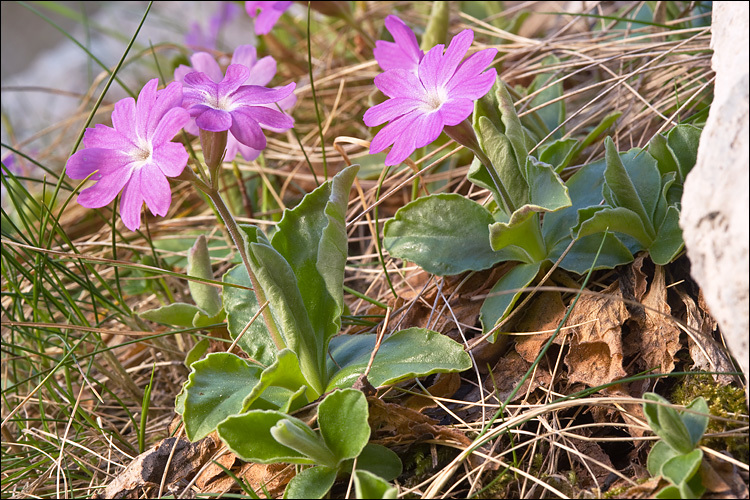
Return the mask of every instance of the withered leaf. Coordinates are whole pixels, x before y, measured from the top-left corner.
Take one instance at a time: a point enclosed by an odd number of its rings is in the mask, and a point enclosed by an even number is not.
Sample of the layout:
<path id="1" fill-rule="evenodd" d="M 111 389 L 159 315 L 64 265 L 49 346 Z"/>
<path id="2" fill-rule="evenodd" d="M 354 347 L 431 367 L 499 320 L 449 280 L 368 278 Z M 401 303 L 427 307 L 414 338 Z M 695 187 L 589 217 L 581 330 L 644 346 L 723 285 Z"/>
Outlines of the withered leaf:
<path id="1" fill-rule="evenodd" d="M 678 288 L 677 292 L 685 307 L 685 322 L 691 329 L 688 335 L 689 352 L 695 368 L 704 371 L 720 371 L 733 372 L 734 368 L 726 351 L 712 336 L 715 324 L 712 318 L 705 312 L 701 311 L 693 299 L 684 291 Z M 734 379 L 732 375 L 713 375 L 714 380 L 723 385 L 731 384 Z"/>
<path id="2" fill-rule="evenodd" d="M 616 281 L 598 296 L 583 296 L 577 303 L 568 320 L 567 325 L 572 327 L 569 337 L 569 351 L 565 358 L 565 362 L 569 369 L 568 378 L 570 382 L 580 382 L 592 387 L 611 382 L 627 375 L 622 365 L 623 357 L 621 326 L 630 315 L 623 302 L 618 282 Z"/>
<path id="3" fill-rule="evenodd" d="M 166 438 L 135 458 L 124 471 L 108 484 L 100 498 L 136 498 L 140 496 L 138 489 L 157 486 L 161 483 L 173 446 L 176 448 L 171 460 L 165 484 L 171 485 L 182 479 L 192 475 L 205 463 L 216 450 L 218 443 L 211 435 L 193 444 L 185 438 Z"/>
<path id="4" fill-rule="evenodd" d="M 534 335 L 515 335 L 515 350 L 525 361 L 532 363 L 536 358 L 544 345 L 554 332 L 564 317 L 566 310 L 559 292 L 543 292 L 529 304 L 528 308 L 524 315 L 519 321 L 516 327 L 517 332 L 540 332 Z M 557 336 L 555 343 L 561 343 L 562 334 Z"/>
<path id="5" fill-rule="evenodd" d="M 671 309 L 667 302 L 667 292 L 665 281 L 664 267 L 656 265 L 654 276 L 649 290 L 642 302 L 645 307 L 645 316 L 641 330 L 641 337 L 640 354 L 645 364 L 646 369 L 655 368 L 662 373 L 669 374 L 674 368 L 674 357 L 681 347 L 679 339 L 681 333 L 670 316 Z"/>
<path id="6" fill-rule="evenodd" d="M 531 366 L 531 363 L 523 359 L 518 353 L 511 352 L 500 358 L 492 371 L 493 380 L 488 377 L 485 381 L 484 385 L 487 392 L 492 392 L 497 389 L 495 395 L 500 403 L 504 402 L 507 399 Z M 525 398 L 527 394 L 532 392 L 537 388 L 541 386 L 549 387 L 552 379 L 548 369 L 538 366 L 536 371 L 528 378 L 524 382 L 511 401 L 515 401 L 521 398 Z"/>

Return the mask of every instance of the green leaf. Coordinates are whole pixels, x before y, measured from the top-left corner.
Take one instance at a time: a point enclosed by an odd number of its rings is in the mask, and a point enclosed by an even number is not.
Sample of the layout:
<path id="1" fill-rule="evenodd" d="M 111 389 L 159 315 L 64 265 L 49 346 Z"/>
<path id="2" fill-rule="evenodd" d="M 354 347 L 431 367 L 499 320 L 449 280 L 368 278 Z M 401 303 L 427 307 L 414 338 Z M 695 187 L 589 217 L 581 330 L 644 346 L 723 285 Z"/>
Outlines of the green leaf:
<path id="1" fill-rule="evenodd" d="M 655 239 L 648 249 L 653 262 L 659 265 L 665 265 L 672 261 L 685 245 L 682 236 L 682 231 L 679 225 L 680 212 L 675 206 L 669 206 L 665 217 L 661 225 L 658 229 L 657 234 Z"/>
<path id="2" fill-rule="evenodd" d="M 306 469 L 297 474 L 290 480 L 284 493 L 283 498 L 294 499 L 319 499 L 324 497 L 333 485 L 337 474 L 337 470 L 323 466 L 319 466 Z"/>
<path id="3" fill-rule="evenodd" d="M 211 264 L 207 243 L 204 235 L 199 235 L 194 244 L 188 251 L 188 258 L 187 275 L 212 280 L 214 279 Z M 210 317 L 218 315 L 222 307 L 221 298 L 218 291 L 214 286 L 190 280 L 188 284 L 191 295 L 196 304 Z"/>
<path id="4" fill-rule="evenodd" d="M 571 200 L 569 196 L 568 189 L 557 172 L 555 172 L 551 165 L 539 161 L 532 156 L 527 156 L 526 167 L 529 189 L 529 203 L 537 212 L 552 212 L 566 207 L 571 206 Z"/>
<path id="5" fill-rule="evenodd" d="M 237 345 L 252 358 L 264 365 L 271 365 L 276 359 L 276 347 L 267 329 L 263 319 L 260 315 L 247 327 L 252 318 L 258 313 L 259 309 L 255 295 L 252 290 L 248 290 L 227 286 L 223 290 L 223 302 L 227 317 L 227 328 L 232 338 L 236 339 L 241 333 L 242 335 Z M 223 282 L 253 287 L 244 265 L 239 265 L 226 272 L 222 279 Z"/>
<path id="6" fill-rule="evenodd" d="M 481 148 L 490 160 L 495 171 L 509 197 L 514 207 L 519 207 L 524 205 L 528 202 L 529 190 L 523 169 L 526 160 L 526 156 L 520 165 L 516 159 L 511 140 L 497 129 L 496 125 L 484 116 L 478 119 L 477 138 Z M 487 173 L 486 178 L 490 180 L 489 185 L 499 205 L 504 206 L 497 187 L 495 187 L 490 177 Z M 480 178 L 485 181 L 484 177 Z"/>
<path id="7" fill-rule="evenodd" d="M 323 387 L 325 360 L 325 346 L 321 331 L 316 332 L 310 321 L 296 276 L 286 259 L 275 249 L 261 241 L 248 243 L 248 250 L 255 275 L 264 291 L 274 317 L 277 321 L 286 344 L 299 358 L 301 370 L 312 389 L 322 395 Z"/>
<path id="8" fill-rule="evenodd" d="M 685 498 L 681 496 L 680 489 L 673 485 L 669 485 L 671 486 L 667 486 L 658 492 L 653 498 L 666 500 L 669 499 L 673 499 L 677 500 Z"/>
<path id="9" fill-rule="evenodd" d="M 393 480 L 400 476 L 403 470 L 402 462 L 397 454 L 385 446 L 368 443 L 357 458 L 357 470 L 365 470 L 388 481 Z M 354 461 L 350 459 L 343 470 L 351 472 L 351 468 Z"/>
<path id="10" fill-rule="evenodd" d="M 661 471 L 663 476 L 668 479 L 679 487 L 690 479 L 698 472 L 703 456 L 703 450 L 696 449 L 691 452 L 686 454 L 680 454 L 666 461 L 663 465 Z M 685 498 L 700 498 L 700 495 L 691 494 Z"/>
<path id="11" fill-rule="evenodd" d="M 519 210 L 515 212 L 509 223 L 496 222 L 489 226 L 489 239 L 491 248 L 496 251 L 504 250 L 511 253 L 514 259 L 529 264 L 542 261 L 546 258 L 547 253 L 539 222 L 539 215 L 531 210 L 524 213 Z"/>
<path id="12" fill-rule="evenodd" d="M 205 328 L 214 325 L 223 323 L 226 318 L 226 312 L 222 309 L 214 316 L 210 317 L 206 315 L 201 312 L 196 312 L 192 322 L 194 327 Z"/>
<path id="13" fill-rule="evenodd" d="M 550 84 L 559 78 L 559 74 L 553 72 L 538 74 L 528 89 L 530 93 L 545 87 L 547 87 L 531 99 L 529 108 L 535 108 L 549 102 L 561 97 L 563 93 L 563 85 L 561 80 L 551 85 Z M 552 131 L 565 120 L 565 100 L 559 100 L 541 108 L 536 111 L 537 115 L 542 119 L 548 132 Z M 559 59 L 554 56 L 548 56 L 542 62 L 542 66 L 553 66 L 559 64 Z M 565 130 L 562 128 L 555 133 L 554 138 L 561 138 Z"/>
<path id="14" fill-rule="evenodd" d="M 674 408 L 664 405 L 669 403 L 663 398 L 653 393 L 647 393 L 642 397 L 647 400 L 659 402 L 664 404 L 645 403 L 644 406 L 644 413 L 650 426 L 654 432 L 676 451 L 682 454 L 690 453 L 694 448 L 690 434 L 677 411 Z"/>
<path id="15" fill-rule="evenodd" d="M 421 49 L 426 52 L 438 44 L 446 44 L 447 37 L 450 18 L 450 4 L 445 2 L 433 2 L 429 19 L 422 38 Z"/>
<path id="16" fill-rule="evenodd" d="M 578 146 L 574 156 L 578 154 L 595 141 L 612 125 L 613 125 L 622 114 L 619 110 L 606 115 L 598 125 L 590 131 L 584 139 Z"/>
<path id="17" fill-rule="evenodd" d="M 504 127 L 504 135 L 510 140 L 517 164 L 523 169 L 529 150 L 526 144 L 526 135 L 517 113 L 513 102 L 505 84 L 498 78 L 499 84 L 496 89 L 494 85 L 491 91 L 495 91 L 497 99 L 502 122 Z"/>
<path id="18" fill-rule="evenodd" d="M 508 315 L 516 301 L 524 291 L 510 291 L 516 289 L 523 289 L 531 283 L 538 273 L 542 262 L 528 264 L 519 264 L 505 274 L 491 289 L 481 308 L 480 317 L 483 327 L 483 333 L 487 333 L 494 328 L 496 324 Z M 492 336 L 492 342 L 496 341 L 499 331 Z"/>
<path id="19" fill-rule="evenodd" d="M 355 491 L 357 499 L 393 499 L 397 498 L 398 490 L 396 487 L 392 486 L 386 481 L 379 477 L 365 470 L 356 470 L 354 477 Z"/>
<path id="20" fill-rule="evenodd" d="M 229 417 L 218 426 L 218 434 L 230 450 L 243 460 L 266 464 L 277 463 L 314 464 L 313 460 L 307 456 L 278 442 L 271 433 L 271 429 L 282 421 L 296 420 L 300 424 L 306 427 L 304 423 L 282 412 L 271 410 L 252 410 L 244 414 Z"/>
<path id="21" fill-rule="evenodd" d="M 660 176 L 655 160 L 643 150 L 634 149 L 621 156 L 617 151 L 611 138 L 607 138 L 605 142 L 606 150 L 606 160 L 604 197 L 611 206 L 627 208 L 638 215 L 652 240 L 655 235 L 655 230 L 652 222 L 658 199 L 661 193 Z"/>
<path id="22" fill-rule="evenodd" d="M 648 146 L 649 153 L 657 159 L 661 173 L 676 172 L 680 183 L 684 183 L 686 176 L 696 163 L 698 146 L 700 141 L 701 129 L 690 124 L 680 124 L 669 131 L 666 136 L 657 133 L 651 140 Z"/>
<path id="23" fill-rule="evenodd" d="M 200 308 L 194 305 L 180 302 L 176 302 L 171 304 L 139 313 L 140 317 L 147 320 L 169 325 L 185 327 L 193 327 L 193 320 L 196 315 L 202 312 Z"/>
<path id="24" fill-rule="evenodd" d="M 318 406 L 318 421 L 321 434 L 327 446 L 333 453 L 339 462 L 348 459 L 357 457 L 368 442 L 370 435 L 370 428 L 368 422 L 368 405 L 364 394 L 360 391 L 352 389 L 346 389 L 333 391 Z"/>
<path id="25" fill-rule="evenodd" d="M 328 340 L 340 330 L 340 319 L 343 309 L 343 287 L 344 269 L 348 253 L 345 219 L 351 186 L 359 167 L 355 165 L 344 169 L 332 179 L 305 196 L 298 206 L 291 210 L 286 210 L 271 241 L 272 246 L 287 260 L 297 279 L 310 322 L 315 331 L 317 348 L 323 354 Z"/>
<path id="26" fill-rule="evenodd" d="M 613 269 L 618 266 L 626 264 L 633 261 L 633 256 L 630 249 L 613 233 L 607 233 L 600 254 L 596 257 L 602 242 L 603 233 L 598 233 L 577 239 L 560 264 L 560 268 L 583 275 L 588 272 L 594 262 L 597 262 L 593 269 Z M 561 240 L 548 254 L 548 260 L 555 263 L 569 245 L 570 240 Z"/>
<path id="27" fill-rule="evenodd" d="M 261 373 L 259 382 L 248 395 L 243 402 L 243 411 L 253 408 L 253 404 L 263 395 L 265 400 L 270 401 L 280 408 L 287 403 L 294 393 L 305 387 L 305 399 L 303 405 L 316 399 L 318 394 L 307 386 L 307 382 L 301 371 L 298 359 L 294 352 L 288 349 L 283 349 L 278 354 L 275 362 Z M 272 393 L 266 390 L 270 387 L 277 388 Z"/>
<path id="28" fill-rule="evenodd" d="M 575 139 L 559 139 L 541 148 L 539 158 L 540 161 L 552 165 L 555 172 L 560 173 L 572 160 L 575 156 L 579 142 Z"/>
<path id="29" fill-rule="evenodd" d="M 458 194 L 440 194 L 419 198 L 398 210 L 394 218 L 385 223 L 383 245 L 393 257 L 401 258 L 415 263 L 426 271 L 440 276 L 457 274 L 469 270 L 481 270 L 486 269 L 503 259 L 503 255 L 493 251 L 490 247 L 488 226 L 494 222 L 489 211 L 477 203 Z"/>
<path id="30" fill-rule="evenodd" d="M 643 248 L 647 248 L 652 244 L 653 239 L 648 233 L 640 217 L 630 209 L 622 207 L 612 207 L 606 206 L 596 206 L 579 209 L 579 222 L 577 226 L 572 229 L 577 238 L 603 232 L 607 230 L 627 234 L 637 239 L 643 246 Z"/>
<path id="31" fill-rule="evenodd" d="M 277 424 L 270 429 L 271 434 L 277 442 L 301 453 L 312 459 L 314 463 L 328 467 L 336 468 L 339 462 L 333 453 L 326 445 L 321 437 L 300 420 L 291 418 L 278 420 Z"/>
<path id="32" fill-rule="evenodd" d="M 690 436 L 693 447 L 696 447 L 706 431 L 709 419 L 709 409 L 706 400 L 702 397 L 698 397 L 691 402 L 686 408 L 693 411 L 699 412 L 702 414 L 697 414 L 685 412 L 682 415 L 682 420 L 686 427 Z"/>
<path id="33" fill-rule="evenodd" d="M 402 380 L 444 372 L 459 372 L 471 368 L 471 359 L 461 345 L 446 336 L 430 330 L 419 328 L 409 328 L 392 334 L 383 341 L 375 357 L 368 379 L 373 386 L 377 387 L 396 383 Z M 372 352 L 365 351 L 345 365 L 337 358 L 336 362 L 341 368 L 330 380 L 327 391 L 339 387 L 350 387 L 365 370 Z"/>
<path id="34" fill-rule="evenodd" d="M 208 350 L 210 346 L 210 341 L 206 337 L 198 342 L 191 348 L 186 356 L 185 362 L 185 366 L 190 370 L 192 364 L 197 361 L 201 359 Z"/>
<path id="35" fill-rule="evenodd" d="M 244 399 L 258 382 L 261 368 L 257 366 L 252 366 L 235 355 L 227 353 L 211 353 L 204 359 L 194 363 L 186 385 L 183 417 L 187 436 L 192 442 L 204 437 L 215 430 L 218 424 L 228 417 L 241 411 Z"/>
<path id="36" fill-rule="evenodd" d="M 662 440 L 656 442 L 650 451 L 647 460 L 647 468 L 652 477 L 657 477 L 662 475 L 662 467 L 667 461 L 679 455 L 679 453 L 673 449 L 664 441 Z"/>

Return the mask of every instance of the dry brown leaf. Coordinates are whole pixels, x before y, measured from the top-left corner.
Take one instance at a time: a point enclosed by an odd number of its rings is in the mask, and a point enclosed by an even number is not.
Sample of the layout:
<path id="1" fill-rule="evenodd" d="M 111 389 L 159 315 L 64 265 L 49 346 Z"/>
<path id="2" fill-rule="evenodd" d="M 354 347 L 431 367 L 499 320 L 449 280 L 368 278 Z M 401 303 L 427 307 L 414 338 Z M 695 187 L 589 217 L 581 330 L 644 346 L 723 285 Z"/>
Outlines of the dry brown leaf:
<path id="1" fill-rule="evenodd" d="M 616 281 L 598 296 L 582 296 L 569 318 L 567 325 L 573 327 L 569 336 L 570 348 L 564 360 L 569 369 L 568 378 L 570 382 L 581 382 L 591 387 L 605 384 L 628 375 L 622 367 L 623 356 L 621 327 L 629 315 L 623 302 L 618 282 Z"/>
<path id="2" fill-rule="evenodd" d="M 685 323 L 694 330 L 688 336 L 688 344 L 691 358 L 696 369 L 704 371 L 722 371 L 733 372 L 734 368 L 725 350 L 712 336 L 715 325 L 714 321 L 707 313 L 700 310 L 693 299 L 683 290 L 677 289 L 678 294 L 686 309 Z M 723 385 L 727 385 L 733 382 L 734 377 L 730 375 L 713 375 L 714 380 Z"/>
<path id="3" fill-rule="evenodd" d="M 498 361 L 492 371 L 493 379 L 488 377 L 485 381 L 484 386 L 488 392 L 493 392 L 497 388 L 495 395 L 500 402 L 504 402 L 507 399 L 531 366 L 531 363 L 526 361 L 517 353 L 513 352 L 509 352 Z M 526 396 L 540 386 L 549 387 L 552 379 L 548 370 L 537 366 L 537 369 L 523 384 L 511 401 L 515 401 Z"/>
<path id="4" fill-rule="evenodd" d="M 294 466 L 282 463 L 270 464 L 242 463 L 238 470 L 232 470 L 237 477 L 245 480 L 255 492 L 260 492 L 264 489 L 269 492 L 271 498 L 281 498 L 288 483 L 295 474 Z M 232 477 L 224 474 L 201 488 L 202 493 L 224 493 L 236 487 L 236 482 Z"/>
<path id="5" fill-rule="evenodd" d="M 138 491 L 143 488 L 158 487 L 165 473 L 165 469 L 173 447 L 177 447 L 171 460 L 165 484 L 169 486 L 184 478 L 192 475 L 206 462 L 217 449 L 218 443 L 211 435 L 193 444 L 185 438 L 166 438 L 135 458 L 124 471 L 108 484 L 100 498 L 137 498 L 146 492 Z"/>
<path id="6" fill-rule="evenodd" d="M 471 440 L 461 432 L 444 425 L 439 425 L 437 421 L 415 410 L 393 403 L 388 403 L 374 397 L 368 397 L 369 407 L 369 416 L 368 420 L 373 434 L 372 442 L 391 447 L 395 445 L 409 445 L 415 442 L 433 439 L 453 442 L 466 446 L 471 445 Z"/>
<path id="7" fill-rule="evenodd" d="M 654 275 L 649 291 L 641 302 L 650 309 L 645 309 L 645 320 L 642 326 L 641 335 L 640 355 L 645 363 L 645 369 L 656 368 L 662 373 L 668 374 L 674 370 L 674 357 L 681 347 L 680 340 L 680 331 L 671 318 L 671 309 L 667 302 L 667 288 L 666 290 L 664 267 L 656 265 Z"/>
<path id="8" fill-rule="evenodd" d="M 521 335 L 515 336 L 515 350 L 525 361 L 532 363 L 536 358 L 544 345 L 561 322 L 566 312 L 560 292 L 543 292 L 530 303 L 527 310 L 516 326 L 517 332 L 541 332 L 534 335 Z M 560 344 L 562 335 L 558 335 L 554 342 Z"/>
<path id="9" fill-rule="evenodd" d="M 702 484 L 706 487 L 706 492 L 702 498 L 721 499 L 739 499 L 748 498 L 749 493 L 746 481 L 740 476 L 738 468 L 732 464 L 726 461 L 705 452 L 703 461 L 701 464 L 700 472 Z"/>
<path id="10" fill-rule="evenodd" d="M 437 374 L 433 384 L 426 388 L 430 395 L 439 398 L 449 398 L 454 395 L 461 385 L 461 379 L 459 373 L 441 373 Z M 418 411 L 428 408 L 436 407 L 438 405 L 432 397 L 421 395 L 412 395 L 405 400 L 403 404 L 408 408 Z"/>

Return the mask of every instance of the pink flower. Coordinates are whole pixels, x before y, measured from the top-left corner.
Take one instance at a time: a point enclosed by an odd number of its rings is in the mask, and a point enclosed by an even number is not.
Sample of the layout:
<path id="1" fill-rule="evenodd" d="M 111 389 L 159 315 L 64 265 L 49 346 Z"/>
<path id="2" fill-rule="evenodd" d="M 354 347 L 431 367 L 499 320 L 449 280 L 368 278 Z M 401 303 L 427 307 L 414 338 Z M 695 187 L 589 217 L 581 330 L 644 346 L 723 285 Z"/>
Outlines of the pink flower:
<path id="1" fill-rule="evenodd" d="M 248 78 L 243 84 L 249 85 L 266 86 L 276 74 L 276 62 L 270 55 L 257 60 L 256 48 L 250 45 L 241 45 L 235 50 L 232 57 L 231 64 L 239 64 L 247 67 L 250 72 Z M 187 74 L 196 71 L 203 72 L 216 83 L 221 82 L 224 77 L 219 65 L 211 55 L 205 52 L 197 52 L 191 56 L 192 67 L 181 65 L 175 69 L 174 76 L 175 80 L 182 82 Z M 227 138 L 226 155 L 225 159 L 229 161 L 233 160 L 239 152 L 247 162 L 258 157 L 261 151 L 245 145 L 236 139 L 230 131 Z M 295 105 L 297 98 L 293 93 L 277 102 L 283 111 Z M 194 118 L 185 128 L 186 132 L 196 135 L 200 134 Z M 277 132 L 282 132 L 288 128 L 276 128 L 266 125 L 260 125 L 263 128 Z M 261 105 L 276 110 L 276 103 Z"/>
<path id="2" fill-rule="evenodd" d="M 269 33 L 284 11 L 294 2 L 290 1 L 245 1 L 245 7 L 246 11 L 250 17 L 255 18 L 255 34 L 260 35 Z"/>
<path id="3" fill-rule="evenodd" d="M 133 98 L 125 98 L 116 103 L 112 116 L 113 128 L 101 124 L 86 130 L 83 141 L 86 148 L 72 155 L 66 164 L 66 172 L 72 179 L 82 179 L 95 172 L 91 178 L 97 181 L 95 185 L 83 190 L 78 197 L 78 203 L 88 208 L 99 208 L 109 204 L 122 189 L 120 212 L 124 225 L 133 232 L 140 227 L 141 208 L 144 201 L 154 215 L 165 216 L 171 204 L 171 191 L 167 178 L 180 175 L 187 163 L 188 155 L 183 145 L 170 141 L 190 119 L 188 113 L 180 107 L 183 96 L 181 86 L 175 82 L 157 92 L 158 79 L 153 79 L 143 87 L 136 102 Z"/>
<path id="4" fill-rule="evenodd" d="M 401 20 L 396 15 L 388 15 L 385 20 L 385 26 L 393 37 L 395 42 L 389 42 L 381 40 L 376 41 L 376 46 L 373 52 L 375 58 L 381 68 L 385 71 L 392 69 L 404 69 L 412 72 L 416 74 L 418 65 L 425 53 L 420 49 L 415 35 L 411 29 Z"/>
<path id="5" fill-rule="evenodd" d="M 367 110 L 364 115 L 365 125 L 372 127 L 391 121 L 377 133 L 371 142 L 370 153 L 377 153 L 393 145 L 386 158 L 385 165 L 395 165 L 405 160 L 418 148 L 425 146 L 438 138 L 445 126 L 454 126 L 464 121 L 472 113 L 475 100 L 485 95 L 491 88 L 496 78 L 496 69 L 485 70 L 498 51 L 493 48 L 480 51 L 461 62 L 472 43 L 474 35 L 472 30 L 466 29 L 454 37 L 445 52 L 443 44 L 436 45 L 418 61 L 416 72 L 405 69 L 406 63 L 394 69 L 390 69 L 375 78 L 375 85 L 390 99 Z M 398 51 L 389 49 L 385 57 L 386 65 L 398 63 Z M 412 60 L 415 55 L 413 43 L 409 42 L 409 48 L 403 51 Z M 399 38 L 410 38 L 401 30 Z"/>
<path id="6" fill-rule="evenodd" d="M 250 69 L 240 64 L 231 64 L 226 71 L 225 76 L 218 84 L 203 72 L 193 72 L 184 76 L 183 105 L 194 118 L 199 129 L 211 132 L 229 131 L 240 143 L 260 151 L 266 147 L 266 141 L 261 126 L 283 130 L 291 128 L 294 123 L 292 117 L 264 105 L 278 102 L 290 95 L 295 87 L 294 82 L 277 90 L 255 85 L 241 85 L 250 77 Z"/>
<path id="7" fill-rule="evenodd" d="M 225 1 L 221 1 L 216 13 L 209 20 L 208 27 L 205 32 L 201 27 L 200 23 L 196 22 L 191 23 L 189 32 L 185 35 L 185 44 L 193 48 L 198 47 L 206 49 L 212 49 L 216 47 L 218 36 L 223 26 L 236 17 L 240 10 L 239 6 L 231 2 Z"/>

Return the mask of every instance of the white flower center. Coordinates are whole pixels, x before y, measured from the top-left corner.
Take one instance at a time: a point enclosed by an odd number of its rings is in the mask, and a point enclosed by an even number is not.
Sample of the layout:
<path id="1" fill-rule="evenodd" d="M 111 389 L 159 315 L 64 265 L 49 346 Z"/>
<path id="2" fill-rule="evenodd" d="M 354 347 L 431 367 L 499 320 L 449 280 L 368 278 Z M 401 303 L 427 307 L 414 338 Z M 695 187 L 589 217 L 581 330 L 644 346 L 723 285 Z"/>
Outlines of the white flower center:
<path id="1" fill-rule="evenodd" d="M 431 112 L 438 111 L 447 100 L 447 94 L 442 87 L 438 88 L 436 92 L 426 92 L 425 98 L 424 105 L 422 109 L 426 112 Z"/>
<path id="2" fill-rule="evenodd" d="M 137 167 L 140 167 L 152 160 L 153 150 L 152 144 L 148 141 L 140 139 L 137 148 L 132 150 L 130 155 L 133 161 L 138 163 Z"/>

